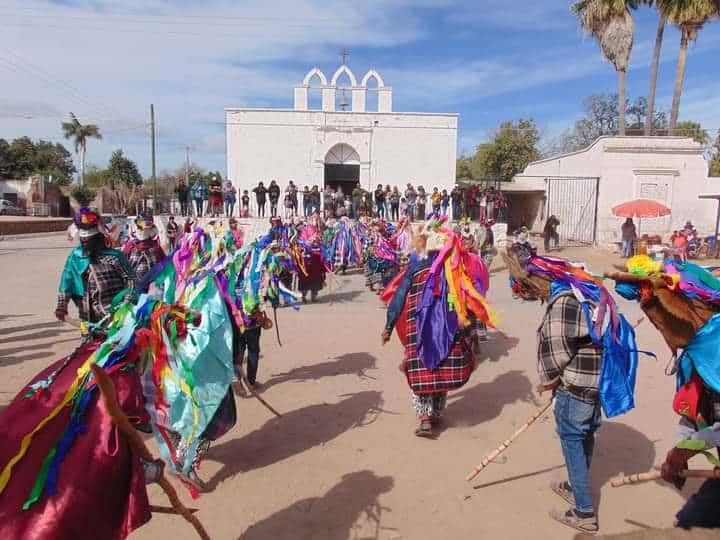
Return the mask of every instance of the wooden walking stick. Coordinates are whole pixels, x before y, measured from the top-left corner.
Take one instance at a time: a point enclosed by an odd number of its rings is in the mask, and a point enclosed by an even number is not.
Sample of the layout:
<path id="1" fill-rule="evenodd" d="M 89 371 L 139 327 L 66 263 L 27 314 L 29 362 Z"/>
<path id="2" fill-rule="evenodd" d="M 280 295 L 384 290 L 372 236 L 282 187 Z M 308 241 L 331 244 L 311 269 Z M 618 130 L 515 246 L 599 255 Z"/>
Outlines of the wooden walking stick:
<path id="1" fill-rule="evenodd" d="M 283 416 L 266 401 L 255 392 L 249 382 L 241 365 L 237 364 L 236 363 L 235 367 L 239 376 L 240 382 L 244 389 L 248 392 L 276 416 L 280 418 Z"/>
<path id="2" fill-rule="evenodd" d="M 621 476 L 612 480 L 611 487 L 618 487 L 662 479 L 661 471 L 648 471 L 650 472 L 633 474 L 628 476 Z M 710 470 L 684 470 L 680 471 L 679 476 L 683 478 L 695 478 L 720 479 L 720 469 L 714 469 Z"/>
<path id="3" fill-rule="evenodd" d="M 148 462 L 156 461 L 139 434 L 132 425 L 119 405 L 114 384 L 104 370 L 96 364 L 92 363 L 90 367 L 100 392 L 105 408 L 115 424 L 127 439 L 132 449 L 139 457 Z M 175 489 L 166 476 L 162 469 L 158 483 L 167 496 L 174 512 L 179 514 L 194 527 L 199 537 L 204 540 L 210 540 L 210 537 L 197 517 L 193 515 L 193 511 L 184 506 L 180 500 Z"/>
<path id="4" fill-rule="evenodd" d="M 475 467 L 472 472 L 466 476 L 466 481 L 470 481 L 474 478 L 491 462 L 504 452 L 517 437 L 525 431 L 550 408 L 554 400 L 553 398 L 541 407 L 518 429 L 506 440 L 500 444 L 497 448 L 488 454 L 479 465 Z"/>

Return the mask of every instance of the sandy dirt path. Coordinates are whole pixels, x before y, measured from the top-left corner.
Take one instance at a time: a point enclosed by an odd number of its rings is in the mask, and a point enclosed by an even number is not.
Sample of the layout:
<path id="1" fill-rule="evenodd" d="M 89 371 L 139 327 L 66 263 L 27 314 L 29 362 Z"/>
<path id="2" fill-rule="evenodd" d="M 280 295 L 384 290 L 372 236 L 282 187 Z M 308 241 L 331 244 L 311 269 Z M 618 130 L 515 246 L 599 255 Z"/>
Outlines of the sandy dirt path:
<path id="1" fill-rule="evenodd" d="M 507 339 L 492 331 L 481 364 L 466 387 L 450 395 L 444 430 L 436 440 L 417 439 L 412 433 L 416 425 L 407 386 L 397 368 L 402 350 L 395 337 L 387 347 L 379 346 L 385 311 L 374 294 L 365 291 L 363 276 L 356 274 L 338 277 L 342 288 L 331 295 L 325 290 L 318 304 L 278 311 L 283 348 L 277 345 L 273 331 L 263 334 L 260 375 L 263 396 L 285 415 L 277 420 L 253 398 L 237 397 L 239 425 L 212 446 L 200 473 L 214 489 L 193 503 L 185 491 L 182 497 L 194 507 L 214 539 L 280 539 L 549 538 L 570 539 L 574 533 L 546 517 L 549 509 L 565 504 L 547 489 L 548 481 L 563 474 L 563 462 L 552 418 L 539 422 L 471 483 L 463 481 L 467 472 L 532 414 L 540 401 L 532 394 L 535 383 L 535 331 L 542 313 L 541 305 L 512 301 L 507 284 L 507 274 L 497 260 L 489 298 L 498 310 Z M 682 494 L 660 482 L 619 489 L 609 488 L 608 479 L 618 474 L 645 471 L 660 463 L 673 438 L 675 419 L 670 407 L 674 381 L 662 374 L 669 353 L 656 330 L 646 321 L 637 329 L 640 347 L 658 352 L 658 360 L 641 358 L 636 410 L 616 420 L 605 422 L 599 433 L 592 476 L 602 531 L 606 533 L 672 525 L 673 515 L 698 483 L 689 482 Z M 6 240 L 0 246 L 0 275 L 4 276 L 0 304 L 0 407 L 4 406 L 35 372 L 74 348 L 78 332 L 53 320 L 56 285 L 69 247 L 62 235 Z M 156 514 L 132 539 L 193 538 L 192 530 L 180 518 Z M 597 272 L 614 262 L 601 252 L 585 250 L 565 253 L 587 261 Z M 623 301 L 621 306 L 633 323 L 642 315 L 636 306 Z M 151 486 L 151 502 L 165 504 L 162 494 Z"/>

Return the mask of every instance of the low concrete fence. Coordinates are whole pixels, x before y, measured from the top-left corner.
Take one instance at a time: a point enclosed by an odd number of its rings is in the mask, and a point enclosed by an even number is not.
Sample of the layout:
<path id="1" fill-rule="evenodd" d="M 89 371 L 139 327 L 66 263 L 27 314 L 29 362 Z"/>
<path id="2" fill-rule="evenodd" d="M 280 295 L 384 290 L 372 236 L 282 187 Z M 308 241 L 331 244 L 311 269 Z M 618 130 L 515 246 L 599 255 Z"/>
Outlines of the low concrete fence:
<path id="1" fill-rule="evenodd" d="M 29 234 L 35 233 L 56 232 L 67 230 L 73 220 L 69 218 L 44 218 L 22 217 L 20 216 L 14 217 L 0 217 L 0 235 L 6 235 Z"/>

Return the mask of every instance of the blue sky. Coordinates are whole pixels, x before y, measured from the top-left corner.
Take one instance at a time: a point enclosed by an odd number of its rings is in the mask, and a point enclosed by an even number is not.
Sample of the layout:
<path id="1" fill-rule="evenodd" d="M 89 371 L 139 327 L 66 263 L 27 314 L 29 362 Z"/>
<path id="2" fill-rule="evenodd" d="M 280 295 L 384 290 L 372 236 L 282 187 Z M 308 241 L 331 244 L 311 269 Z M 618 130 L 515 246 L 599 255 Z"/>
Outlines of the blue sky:
<path id="1" fill-rule="evenodd" d="M 459 153 L 472 151 L 502 121 L 532 116 L 549 142 L 581 115 L 582 99 L 589 94 L 616 90 L 616 75 L 611 65 L 604 61 L 594 40 L 581 34 L 565 0 L 477 0 L 471 3 L 451 0 L 366 0 L 354 3 L 313 0 L 235 1 L 107 0 L 0 0 L 0 16 L 4 29 L 0 36 L 0 137 L 11 138 L 22 135 L 61 141 L 60 123 L 69 110 L 100 127 L 105 139 L 90 144 L 87 162 L 104 165 L 113 149 L 123 148 L 147 176 L 150 170 L 149 103 L 155 104 L 158 127 L 158 170 L 174 170 L 184 162 L 184 145 L 190 145 L 193 162 L 205 168 L 225 170 L 224 108 L 232 106 L 292 107 L 292 88 L 316 64 L 329 76 L 338 67 L 342 48 L 350 50 L 349 64 L 358 77 L 374 67 L 393 88 L 395 111 L 460 112 Z M 690 51 L 680 118 L 699 121 L 714 134 L 720 125 L 720 20 L 707 25 Z M 657 20 L 656 12 L 647 8 L 635 12 L 635 44 L 628 76 L 628 97 L 646 95 Z M 659 106 L 670 107 L 679 39 L 676 28 L 666 29 L 658 87 Z"/>

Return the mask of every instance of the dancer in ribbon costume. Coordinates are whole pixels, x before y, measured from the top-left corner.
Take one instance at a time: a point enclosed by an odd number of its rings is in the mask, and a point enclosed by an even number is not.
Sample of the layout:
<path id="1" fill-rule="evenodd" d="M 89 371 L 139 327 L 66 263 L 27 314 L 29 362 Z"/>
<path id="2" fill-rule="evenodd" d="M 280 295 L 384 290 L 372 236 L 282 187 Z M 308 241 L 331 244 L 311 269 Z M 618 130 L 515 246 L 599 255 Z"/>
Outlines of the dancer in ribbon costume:
<path id="1" fill-rule="evenodd" d="M 541 391 L 550 390 L 555 397 L 555 419 L 568 474 L 568 481 L 553 482 L 550 488 L 570 505 L 569 510 L 554 510 L 549 514 L 552 518 L 568 526 L 587 533 L 595 533 L 599 529 L 590 488 L 589 477 L 596 432 L 601 423 L 601 409 L 610 418 L 634 408 L 634 391 L 637 363 L 637 352 L 633 328 L 618 311 L 614 301 L 600 280 L 592 276 L 582 268 L 563 259 L 537 256 L 522 244 L 514 244 L 503 256 L 510 272 L 512 290 L 515 297 L 547 304 L 538 332 L 538 352 L 537 367 Z"/>
<path id="2" fill-rule="evenodd" d="M 106 332 L 92 331 L 82 345 L 67 357 L 55 362 L 31 380 L 0 415 L 0 534 L 0 538 L 53 539 L 61 540 L 88 537 L 111 539 L 122 539 L 151 518 L 145 483 L 159 479 L 162 462 L 146 462 L 135 454 L 104 407 L 99 406 L 97 388 L 89 370 L 91 362 L 101 367 L 114 383 L 119 403 L 127 417 L 138 427 L 148 423 L 147 402 L 141 378 L 142 371 L 152 372 L 153 344 L 166 343 L 158 352 L 171 351 L 187 334 L 187 329 L 197 317 L 182 308 L 159 304 L 141 296 L 136 307 L 129 303 L 120 304 L 110 317 Z"/>
<path id="3" fill-rule="evenodd" d="M 720 363 L 717 352 L 720 347 L 720 280 L 708 271 L 691 263 L 679 261 L 657 262 L 642 254 L 627 260 L 627 271 L 606 274 L 616 281 L 616 291 L 626 299 L 639 301 L 641 308 L 662 335 L 676 360 L 674 371 L 677 378 L 676 391 L 672 405 L 679 418 L 676 445 L 669 450 L 661 469 L 663 478 L 681 488 L 685 481 L 680 475 L 681 471 L 688 468 L 688 460 L 701 453 L 714 467 L 720 466 L 720 462 L 711 452 L 720 445 Z M 690 497 L 676 516 L 676 525 L 683 528 L 720 528 L 720 479 L 707 479 L 695 494 Z M 678 349 L 682 349 L 682 354 L 677 358 Z"/>
<path id="4" fill-rule="evenodd" d="M 489 285 L 487 272 L 479 257 L 465 250 L 458 236 L 445 226 L 444 219 L 428 222 L 414 236 L 414 250 L 406 270 L 394 279 L 381 298 L 389 304 L 386 323 L 382 336 L 383 344 L 389 340 L 393 329 L 397 328 L 398 336 L 406 349 L 401 369 L 405 374 L 412 393 L 412 402 L 420 422 L 415 434 L 422 437 L 432 437 L 446 403 L 447 392 L 462 387 L 468 380 L 475 367 L 475 361 L 469 341 L 472 318 L 476 317 L 494 327 L 497 322 L 494 312 L 484 297 Z"/>
<path id="5" fill-rule="evenodd" d="M 133 270 L 138 280 L 141 280 L 154 266 L 165 258 L 165 254 L 160 245 L 158 237 L 158 230 L 151 215 L 150 216 L 138 217 L 135 221 L 136 229 L 132 238 L 127 241 L 123 247 L 123 252 L 128 259 Z"/>
<path id="6" fill-rule="evenodd" d="M 362 246 L 362 238 L 359 234 L 358 224 L 353 225 L 348 218 L 343 216 L 335 222 L 333 239 L 330 250 L 334 257 L 334 267 L 335 271 L 340 270 L 344 275 L 348 266 L 357 267 L 361 265 L 363 247 Z"/>
<path id="7" fill-rule="evenodd" d="M 325 256 L 322 244 L 321 227 L 318 212 L 311 217 L 311 222 L 303 226 L 299 236 L 303 251 L 303 266 L 298 273 L 298 289 L 302 295 L 302 300 L 304 304 L 307 300 L 307 293 L 310 292 L 310 298 L 312 303 L 316 302 L 320 290 L 324 287 L 325 283 L 326 272 L 328 265 L 325 260 Z"/>
<path id="8" fill-rule="evenodd" d="M 393 250 L 390 243 L 386 238 L 386 229 L 384 223 L 376 221 L 372 223 L 369 228 L 367 245 L 364 255 L 365 261 L 366 287 L 380 295 L 383 289 L 398 272 L 399 260 L 397 253 Z"/>
<path id="9" fill-rule="evenodd" d="M 125 291 L 117 300 L 128 299 L 134 285 L 135 275 L 126 258 L 120 251 L 106 247 L 107 243 L 101 223 L 100 215 L 94 210 L 84 207 L 74 215 L 74 223 L 79 235 L 81 245 L 73 249 L 67 260 L 61 277 L 55 315 L 60 320 L 65 320 L 68 313 L 68 305 L 71 300 L 77 305 L 80 319 L 87 322 L 97 322 L 107 316 L 116 297 Z"/>

